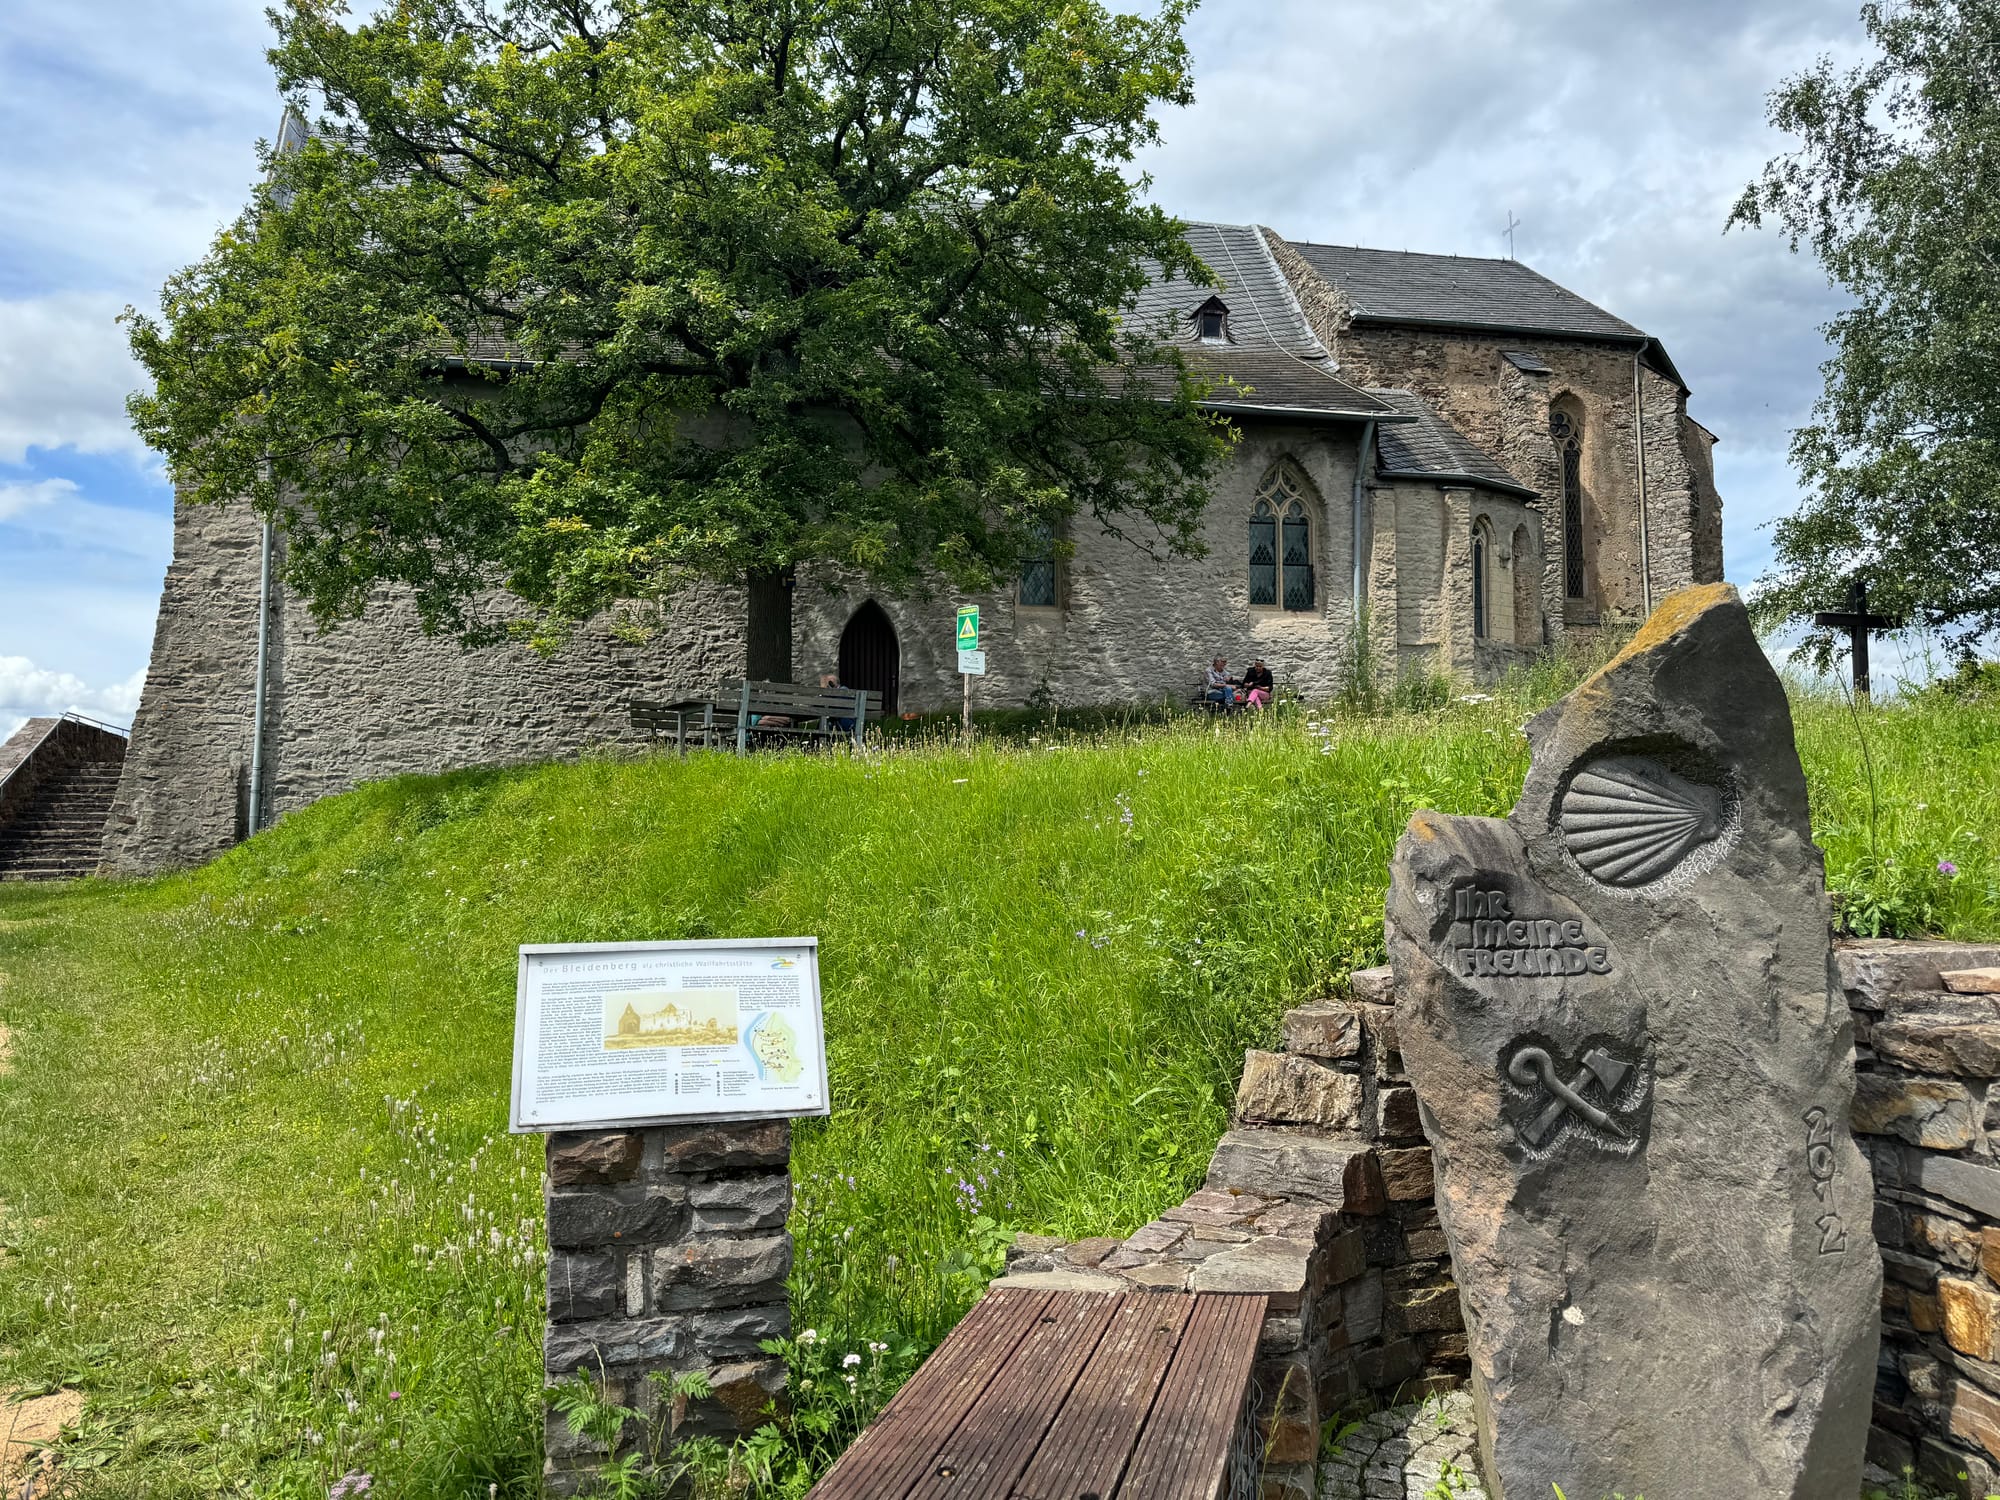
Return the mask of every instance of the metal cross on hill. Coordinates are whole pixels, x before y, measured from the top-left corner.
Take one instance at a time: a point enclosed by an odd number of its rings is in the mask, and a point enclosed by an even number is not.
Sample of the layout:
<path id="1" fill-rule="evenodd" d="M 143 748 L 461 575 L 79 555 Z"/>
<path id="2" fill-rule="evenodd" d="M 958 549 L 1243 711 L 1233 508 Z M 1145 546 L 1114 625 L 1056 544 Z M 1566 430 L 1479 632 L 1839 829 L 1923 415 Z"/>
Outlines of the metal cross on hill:
<path id="1" fill-rule="evenodd" d="M 1824 611 L 1814 614 L 1814 624 L 1847 631 L 1851 646 L 1850 655 L 1854 695 L 1857 701 L 1866 702 L 1870 695 L 1869 657 L 1869 632 L 1898 629 L 1903 621 L 1893 617 L 1870 614 L 1867 609 L 1866 586 L 1860 579 L 1853 579 L 1849 585 L 1847 607 L 1844 611 Z"/>

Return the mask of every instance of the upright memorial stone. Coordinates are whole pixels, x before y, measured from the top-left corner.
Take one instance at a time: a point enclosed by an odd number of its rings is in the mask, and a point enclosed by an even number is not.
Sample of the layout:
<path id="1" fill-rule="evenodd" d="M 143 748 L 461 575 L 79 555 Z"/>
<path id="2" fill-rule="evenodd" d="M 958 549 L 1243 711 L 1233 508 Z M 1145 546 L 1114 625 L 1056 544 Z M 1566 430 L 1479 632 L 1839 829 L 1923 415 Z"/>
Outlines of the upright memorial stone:
<path id="1" fill-rule="evenodd" d="M 1854 1085 L 1850 1015 L 1830 969 L 1826 894 L 1786 700 L 1734 590 L 1719 584 L 1674 594 L 1615 661 L 1528 726 L 1534 756 L 1522 797 L 1506 821 L 1418 813 L 1396 851 L 1387 915 L 1403 1059 L 1417 1087 L 1438 1166 L 1437 1199 L 1466 1313 L 1483 1460 L 1495 1500 L 1642 1494 L 1679 1500 L 1826 1499 L 1857 1494 L 1876 1366 L 1881 1265 L 1871 1231 L 1872 1183 L 1847 1126 Z"/>

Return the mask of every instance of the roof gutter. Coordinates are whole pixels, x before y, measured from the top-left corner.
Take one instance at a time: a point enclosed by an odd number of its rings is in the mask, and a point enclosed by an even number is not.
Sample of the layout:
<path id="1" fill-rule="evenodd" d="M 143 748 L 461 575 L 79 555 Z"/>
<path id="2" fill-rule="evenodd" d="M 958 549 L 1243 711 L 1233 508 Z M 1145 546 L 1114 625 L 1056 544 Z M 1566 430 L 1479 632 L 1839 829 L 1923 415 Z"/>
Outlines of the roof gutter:
<path id="1" fill-rule="evenodd" d="M 1355 411 L 1343 409 L 1287 407 L 1233 402 L 1203 401 L 1198 403 L 1203 409 L 1235 414 L 1305 419 L 1361 421 L 1371 426 L 1377 423 L 1410 423 L 1419 419 L 1386 409 L 1377 412 Z"/>
<path id="2" fill-rule="evenodd" d="M 1500 493 L 1532 498 L 1539 493 L 1531 488 L 1501 481 L 1482 475 L 1434 470 L 1410 470 L 1380 469 L 1379 473 L 1386 478 L 1397 478 L 1457 487 L 1467 485 Z"/>

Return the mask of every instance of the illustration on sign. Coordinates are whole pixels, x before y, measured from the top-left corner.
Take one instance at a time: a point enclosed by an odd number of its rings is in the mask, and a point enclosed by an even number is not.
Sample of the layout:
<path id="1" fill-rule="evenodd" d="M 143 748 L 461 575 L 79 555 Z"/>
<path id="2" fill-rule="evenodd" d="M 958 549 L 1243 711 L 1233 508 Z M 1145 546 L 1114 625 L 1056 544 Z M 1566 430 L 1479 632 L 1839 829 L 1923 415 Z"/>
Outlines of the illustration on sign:
<path id="1" fill-rule="evenodd" d="M 520 1132 L 678 1121 L 825 1115 L 829 1105 L 815 938 L 524 946 L 520 951 L 511 1127 Z"/>
<path id="2" fill-rule="evenodd" d="M 979 645 L 979 610 L 977 606 L 962 606 L 957 609 L 956 622 L 956 637 L 957 649 L 961 652 L 976 651 Z"/>

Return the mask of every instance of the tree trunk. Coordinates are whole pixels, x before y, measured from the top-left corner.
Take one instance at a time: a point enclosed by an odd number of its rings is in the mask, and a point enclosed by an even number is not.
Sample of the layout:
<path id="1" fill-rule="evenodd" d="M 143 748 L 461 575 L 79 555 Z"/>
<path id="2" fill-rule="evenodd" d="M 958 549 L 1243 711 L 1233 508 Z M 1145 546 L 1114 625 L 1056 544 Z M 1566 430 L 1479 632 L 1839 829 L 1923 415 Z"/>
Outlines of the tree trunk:
<path id="1" fill-rule="evenodd" d="M 795 574 L 791 567 L 780 570 L 750 574 L 747 584 L 746 675 L 750 680 L 785 682 L 792 681 L 792 614 Z"/>

